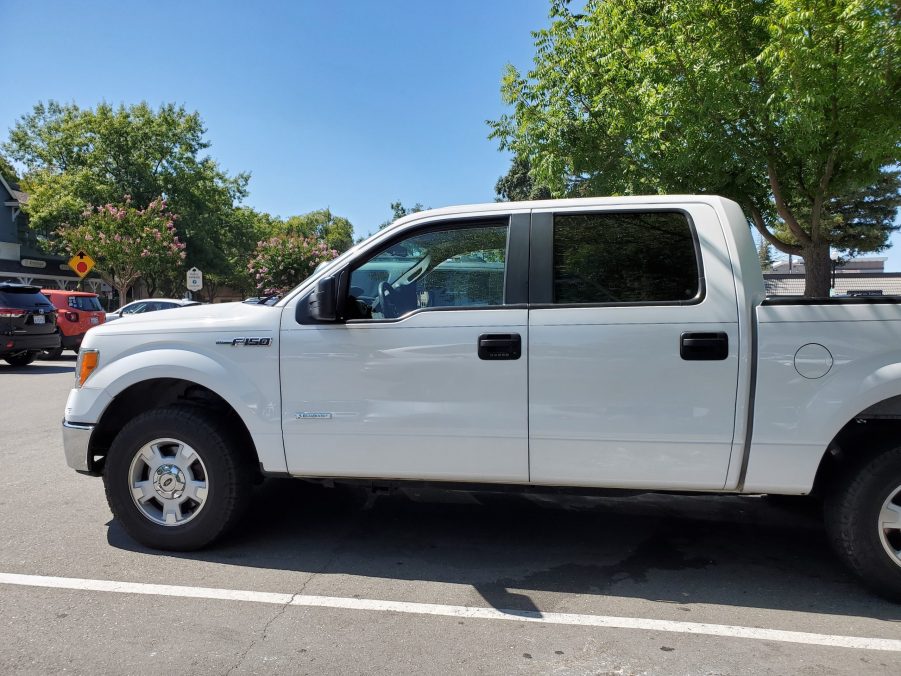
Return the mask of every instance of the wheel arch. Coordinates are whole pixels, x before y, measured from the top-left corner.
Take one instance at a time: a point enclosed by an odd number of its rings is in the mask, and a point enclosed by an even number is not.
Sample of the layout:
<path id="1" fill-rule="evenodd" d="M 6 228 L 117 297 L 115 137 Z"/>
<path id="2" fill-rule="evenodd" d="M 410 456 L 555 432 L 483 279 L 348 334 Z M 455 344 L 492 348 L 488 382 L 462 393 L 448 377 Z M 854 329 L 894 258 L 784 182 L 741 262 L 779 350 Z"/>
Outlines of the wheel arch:
<path id="1" fill-rule="evenodd" d="M 89 462 L 92 472 L 102 474 L 106 455 L 115 438 L 127 422 L 142 412 L 174 405 L 195 406 L 215 413 L 227 422 L 237 436 L 241 447 L 251 454 L 256 467 L 260 465 L 260 456 L 252 435 L 246 423 L 237 410 L 224 398 L 208 387 L 188 379 L 172 377 L 156 377 L 136 382 L 127 386 L 114 396 L 103 412 L 92 433 L 89 450 Z"/>
<path id="2" fill-rule="evenodd" d="M 829 443 L 819 463 L 811 492 L 820 495 L 828 491 L 836 480 L 877 455 L 901 444 L 901 395 L 895 395 L 869 406 L 847 421 Z"/>

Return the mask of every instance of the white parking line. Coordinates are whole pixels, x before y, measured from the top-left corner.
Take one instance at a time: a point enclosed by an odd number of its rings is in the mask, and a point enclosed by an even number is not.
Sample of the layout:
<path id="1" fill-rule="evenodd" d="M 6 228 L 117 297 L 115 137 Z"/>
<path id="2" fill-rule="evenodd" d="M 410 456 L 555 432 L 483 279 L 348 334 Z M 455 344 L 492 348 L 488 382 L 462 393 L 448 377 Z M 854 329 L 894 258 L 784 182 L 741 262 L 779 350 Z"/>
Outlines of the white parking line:
<path id="1" fill-rule="evenodd" d="M 71 590 L 137 594 L 170 597 L 193 598 L 326 608 L 441 616 L 459 618 L 529 622 L 557 625 L 628 629 L 739 638 L 856 649 L 901 652 L 901 640 L 823 634 L 739 626 L 626 617 L 513 610 L 366 599 L 275 593 L 200 587 L 178 586 L 86 579 L 0 573 L 0 584 Z"/>

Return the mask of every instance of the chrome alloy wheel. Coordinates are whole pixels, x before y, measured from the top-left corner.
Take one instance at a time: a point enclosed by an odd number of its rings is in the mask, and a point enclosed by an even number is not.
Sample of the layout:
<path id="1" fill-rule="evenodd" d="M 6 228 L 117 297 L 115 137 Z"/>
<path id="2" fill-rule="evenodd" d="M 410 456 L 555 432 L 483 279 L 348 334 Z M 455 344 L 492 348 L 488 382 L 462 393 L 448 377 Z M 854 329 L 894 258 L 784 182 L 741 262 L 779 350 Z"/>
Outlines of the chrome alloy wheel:
<path id="1" fill-rule="evenodd" d="M 901 566 L 901 486 L 898 486 L 885 500 L 880 511 L 878 524 L 880 538 L 883 546 L 895 564 Z"/>
<path id="2" fill-rule="evenodd" d="M 192 447 L 177 439 L 161 438 L 149 442 L 139 449 L 132 460 L 128 474 L 130 491 L 135 504 L 142 515 L 154 523 L 165 526 L 181 526 L 196 517 L 205 504 L 208 493 L 207 470 L 199 456 Z"/>

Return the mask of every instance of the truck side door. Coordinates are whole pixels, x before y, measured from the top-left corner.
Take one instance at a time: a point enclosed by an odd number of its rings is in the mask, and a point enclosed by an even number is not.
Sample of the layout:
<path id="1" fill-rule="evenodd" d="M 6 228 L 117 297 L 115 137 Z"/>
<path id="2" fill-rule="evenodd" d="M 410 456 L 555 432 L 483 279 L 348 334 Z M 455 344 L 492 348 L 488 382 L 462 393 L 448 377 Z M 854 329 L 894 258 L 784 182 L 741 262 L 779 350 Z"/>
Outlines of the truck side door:
<path id="1" fill-rule="evenodd" d="M 532 262 L 530 283 L 529 354 L 530 475 L 533 483 L 588 486 L 714 489 L 724 487 L 733 441 L 740 348 L 735 286 L 722 227 L 712 206 L 688 203 L 680 207 L 606 207 L 583 209 L 536 210 L 532 217 Z"/>
<path id="2" fill-rule="evenodd" d="M 289 472 L 296 475 L 461 481 L 528 482 L 527 389 L 527 306 L 529 213 L 520 215 L 432 222 L 402 233 L 337 273 L 345 292 L 338 305 L 345 307 L 345 321 L 319 324 L 304 316 L 308 300 L 301 298 L 295 312 L 284 313 L 281 334 L 281 374 L 284 441 Z"/>

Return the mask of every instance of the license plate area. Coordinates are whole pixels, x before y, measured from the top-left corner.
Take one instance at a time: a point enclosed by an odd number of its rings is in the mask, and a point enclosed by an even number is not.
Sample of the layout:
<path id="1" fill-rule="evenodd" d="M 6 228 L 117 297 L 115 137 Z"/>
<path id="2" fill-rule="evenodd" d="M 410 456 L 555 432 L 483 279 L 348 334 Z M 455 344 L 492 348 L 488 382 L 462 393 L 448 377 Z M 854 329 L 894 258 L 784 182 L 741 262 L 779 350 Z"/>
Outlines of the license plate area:
<path id="1" fill-rule="evenodd" d="M 33 315 L 33 324 L 37 325 L 40 324 L 45 324 L 45 317 L 42 315 Z"/>
<path id="2" fill-rule="evenodd" d="M 90 317 L 90 324 L 95 325 L 97 325 L 99 322 L 99 318 L 94 316 Z"/>

